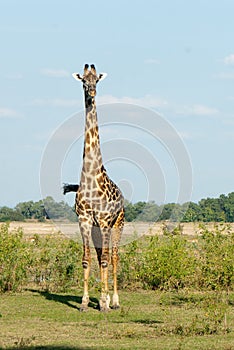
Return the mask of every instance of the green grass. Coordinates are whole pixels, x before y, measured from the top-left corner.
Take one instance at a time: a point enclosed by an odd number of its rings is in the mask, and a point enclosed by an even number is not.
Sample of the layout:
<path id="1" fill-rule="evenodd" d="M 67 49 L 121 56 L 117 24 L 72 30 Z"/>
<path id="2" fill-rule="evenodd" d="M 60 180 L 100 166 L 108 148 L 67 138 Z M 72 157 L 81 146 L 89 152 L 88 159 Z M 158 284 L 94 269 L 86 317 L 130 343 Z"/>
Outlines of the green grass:
<path id="1" fill-rule="evenodd" d="M 79 312 L 82 292 L 58 293 L 43 292 L 39 290 L 29 290 L 21 293 L 8 293 L 0 295 L 0 349 L 55 349 L 59 350 L 80 349 L 139 349 L 184 350 L 188 349 L 223 350 L 234 350 L 234 293 L 218 292 L 195 292 L 183 290 L 176 292 L 142 291 L 120 291 L 121 308 L 116 311 L 112 310 L 107 313 L 102 313 L 97 309 L 99 293 L 95 290 L 91 291 L 91 301 L 88 313 Z"/>
<path id="2" fill-rule="evenodd" d="M 21 229 L 10 232 L 9 225 L 1 225 L 0 233 L 0 349 L 55 350 L 110 349 L 209 350 L 234 350 L 234 233 L 223 234 L 222 230 L 202 228 L 200 233 L 192 239 L 179 233 L 170 234 L 166 231 L 163 236 L 144 237 L 121 248 L 118 276 L 120 291 L 121 309 L 106 313 L 99 313 L 98 305 L 100 285 L 96 257 L 93 261 L 90 288 L 91 301 L 88 313 L 80 313 L 83 279 L 81 260 L 82 256 L 82 248 L 79 243 L 65 238 L 61 234 L 46 236 L 35 235 L 28 240 Z"/>

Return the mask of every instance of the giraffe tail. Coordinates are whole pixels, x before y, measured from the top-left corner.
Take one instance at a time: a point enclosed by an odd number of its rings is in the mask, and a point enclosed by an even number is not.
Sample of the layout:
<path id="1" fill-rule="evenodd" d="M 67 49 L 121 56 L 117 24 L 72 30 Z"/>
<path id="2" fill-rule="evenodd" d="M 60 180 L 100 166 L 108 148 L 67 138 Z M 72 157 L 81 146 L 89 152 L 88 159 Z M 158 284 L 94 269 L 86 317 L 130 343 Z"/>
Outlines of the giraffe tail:
<path id="1" fill-rule="evenodd" d="M 77 184 L 63 184 L 63 194 L 65 195 L 66 193 L 73 192 L 77 192 L 79 187 L 79 185 Z"/>

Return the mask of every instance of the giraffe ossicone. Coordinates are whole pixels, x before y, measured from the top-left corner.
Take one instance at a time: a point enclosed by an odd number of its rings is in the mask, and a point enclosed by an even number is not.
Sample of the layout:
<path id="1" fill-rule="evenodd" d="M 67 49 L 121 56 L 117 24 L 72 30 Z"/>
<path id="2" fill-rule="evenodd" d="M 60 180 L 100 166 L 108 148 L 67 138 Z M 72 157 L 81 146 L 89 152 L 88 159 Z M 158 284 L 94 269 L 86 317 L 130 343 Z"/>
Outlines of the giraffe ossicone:
<path id="1" fill-rule="evenodd" d="M 94 65 L 85 64 L 83 75 L 76 73 L 71 74 L 75 79 L 82 82 L 84 91 L 85 111 L 85 131 L 84 140 L 83 163 L 79 185 L 70 185 L 66 184 L 64 187 L 64 193 L 72 191 L 76 191 L 75 209 L 79 219 L 79 225 L 83 243 L 83 254 L 82 263 L 84 271 L 84 289 L 81 308 L 81 312 L 87 310 L 89 301 L 88 285 L 91 265 L 91 242 L 92 240 L 96 251 L 100 269 L 101 281 L 101 294 L 99 304 L 101 312 L 110 310 L 110 300 L 108 282 L 108 268 L 110 263 L 109 250 L 110 240 L 112 244 L 111 262 L 113 267 L 113 289 L 112 308 L 119 308 L 119 299 L 117 287 L 117 267 L 119 258 L 118 254 L 118 250 L 124 224 L 124 198 L 119 188 L 108 176 L 102 160 L 95 98 L 96 94 L 96 84 L 106 77 L 106 73 L 97 74 Z"/>

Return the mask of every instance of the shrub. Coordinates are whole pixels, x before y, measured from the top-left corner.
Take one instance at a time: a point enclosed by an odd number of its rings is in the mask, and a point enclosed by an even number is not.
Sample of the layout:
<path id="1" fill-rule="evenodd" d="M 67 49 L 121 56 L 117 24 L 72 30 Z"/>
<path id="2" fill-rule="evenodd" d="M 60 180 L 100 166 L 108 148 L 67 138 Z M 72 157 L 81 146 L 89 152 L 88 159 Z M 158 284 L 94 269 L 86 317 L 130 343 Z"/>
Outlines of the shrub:
<path id="1" fill-rule="evenodd" d="M 142 261 L 142 256 L 143 258 L 142 251 L 143 245 L 141 240 L 135 240 L 130 243 L 126 245 L 120 253 L 120 261 L 118 275 L 118 279 L 119 285 L 123 288 L 133 288 L 142 287 L 142 282 L 140 278 Z"/>
<path id="2" fill-rule="evenodd" d="M 74 285 L 80 285 L 81 267 L 81 247 L 77 242 L 70 240 L 58 235 L 45 237 L 36 235 L 29 241 L 24 238 L 22 229 L 18 229 L 10 233 L 8 224 L 3 224 L 0 228 L 0 292 L 11 291 L 16 291 L 32 282 L 37 284 L 48 290 L 65 290 Z"/>
<path id="3" fill-rule="evenodd" d="M 33 266 L 30 272 L 31 280 L 42 286 L 45 290 L 66 290 L 72 286 L 80 284 L 80 276 L 82 276 L 81 265 L 81 247 L 77 242 L 70 240 L 58 235 L 42 237 L 38 235 L 35 235 L 32 241 L 32 250 L 34 255 Z"/>
<path id="4" fill-rule="evenodd" d="M 166 230 L 163 236 L 142 237 L 121 248 L 120 255 L 120 261 L 118 273 L 119 287 L 133 289 L 141 288 L 148 289 L 175 290 L 182 288 L 220 290 L 229 290 L 233 288 L 234 278 L 234 234 L 230 232 L 226 234 L 221 230 L 216 228 L 209 230 L 205 227 L 201 227 L 201 231 L 195 240 L 180 234 L 178 230 L 174 230 L 172 235 Z M 77 242 L 70 240 L 59 234 L 50 236 L 36 235 L 28 241 L 24 236 L 21 228 L 9 233 L 9 225 L 3 224 L 0 228 L 0 292 L 19 290 L 33 283 L 48 291 L 65 291 L 74 286 L 81 288 L 83 284 L 83 271 L 81 262 L 82 254 L 82 246 Z M 91 283 L 95 281 L 95 276 L 99 276 L 99 269 L 95 270 L 95 257 L 92 264 L 93 278 L 91 275 Z"/>
<path id="5" fill-rule="evenodd" d="M 119 282 L 124 286 L 140 286 L 146 289 L 150 288 L 154 289 L 158 288 L 163 289 L 181 288 L 191 283 L 190 278 L 194 272 L 195 266 L 195 258 L 194 253 L 186 239 L 180 236 L 170 236 L 168 235 L 163 237 L 155 236 L 142 240 L 135 241 L 129 244 L 121 255 L 121 268 L 119 276 Z"/>
<path id="6" fill-rule="evenodd" d="M 120 256 L 120 261 L 119 282 L 122 287 L 136 287 L 166 290 L 184 288 L 220 290 L 223 289 L 232 289 L 234 281 L 234 233 L 223 234 L 226 228 L 209 230 L 203 226 L 197 239 L 191 241 L 190 237 L 176 234 L 170 234 L 167 230 L 163 236 L 158 236 L 148 237 L 132 242 L 123 249 Z"/>
<path id="7" fill-rule="evenodd" d="M 201 287 L 215 290 L 222 288 L 228 289 L 233 287 L 234 277 L 234 233 L 229 232 L 228 234 L 224 234 L 221 229 L 214 228 L 214 230 L 209 230 L 202 226 L 201 236 L 198 243 L 199 251 L 198 272 L 199 280 L 198 282 Z"/>
<path id="8" fill-rule="evenodd" d="M 195 264 L 193 252 L 187 240 L 180 236 L 166 236 L 162 237 L 154 236 L 151 239 L 146 251 L 144 262 L 142 269 L 142 280 L 145 286 L 150 286 L 151 288 L 170 289 L 177 289 L 189 285 L 191 277 L 194 272 Z"/>
<path id="9" fill-rule="evenodd" d="M 23 285 L 27 278 L 27 267 L 31 265 L 31 260 L 30 251 L 23 237 L 23 233 L 20 228 L 12 232 L 9 232 L 9 224 L 4 224 L 0 226 L 0 291 L 14 291 Z"/>

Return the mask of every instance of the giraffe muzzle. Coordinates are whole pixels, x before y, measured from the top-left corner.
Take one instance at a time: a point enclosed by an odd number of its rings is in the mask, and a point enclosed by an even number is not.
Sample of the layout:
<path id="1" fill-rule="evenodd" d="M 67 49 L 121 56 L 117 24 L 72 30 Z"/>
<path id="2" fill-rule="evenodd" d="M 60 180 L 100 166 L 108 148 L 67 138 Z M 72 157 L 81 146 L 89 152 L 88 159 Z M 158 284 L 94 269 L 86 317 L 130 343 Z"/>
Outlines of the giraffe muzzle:
<path id="1" fill-rule="evenodd" d="M 92 89 L 92 91 L 90 88 L 89 93 L 89 94 L 91 97 L 95 97 L 96 95 L 96 90 Z"/>

